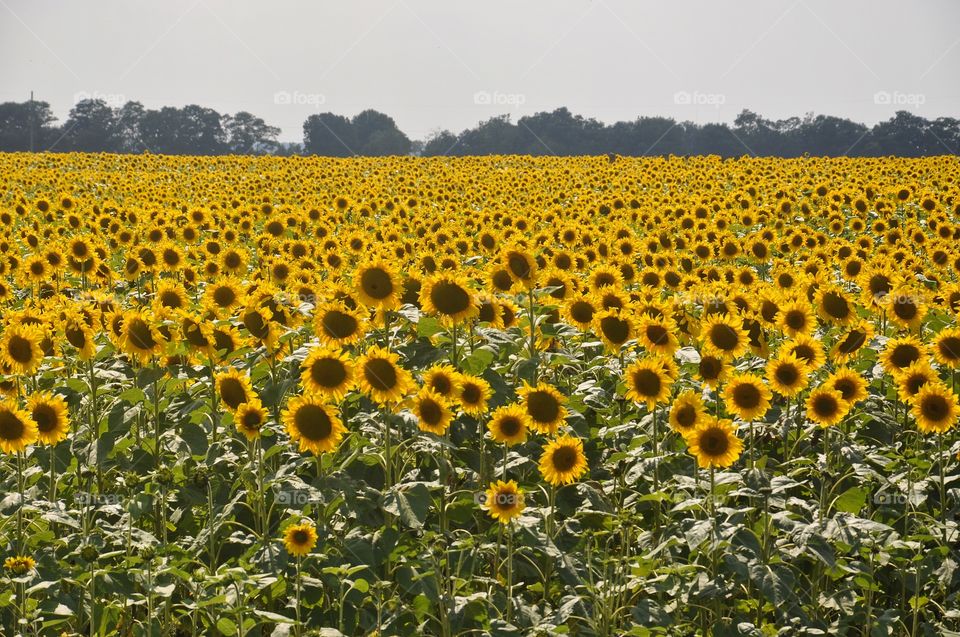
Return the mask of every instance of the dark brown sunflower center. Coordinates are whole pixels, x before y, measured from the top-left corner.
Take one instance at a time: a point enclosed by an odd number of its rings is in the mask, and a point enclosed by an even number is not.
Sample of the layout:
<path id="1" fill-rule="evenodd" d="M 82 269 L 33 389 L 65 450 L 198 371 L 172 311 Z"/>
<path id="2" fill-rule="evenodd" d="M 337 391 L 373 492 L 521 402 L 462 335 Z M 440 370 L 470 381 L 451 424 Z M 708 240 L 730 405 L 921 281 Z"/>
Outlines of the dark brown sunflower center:
<path id="1" fill-rule="evenodd" d="M 709 429 L 701 434 L 698 442 L 701 451 L 709 456 L 715 457 L 724 455 L 728 450 L 730 446 L 730 442 L 727 435 L 724 431 L 717 429 Z"/>
<path id="2" fill-rule="evenodd" d="M 751 409 L 755 408 L 760 404 L 761 398 L 760 390 L 753 383 L 740 383 L 735 386 L 732 393 L 734 402 L 738 407 L 745 409 Z"/>
<path id="3" fill-rule="evenodd" d="M 628 322 L 617 317 L 613 316 L 608 316 L 600 319 L 600 327 L 603 334 L 610 342 L 618 345 L 627 341 L 629 337 L 630 327 Z"/>
<path id="4" fill-rule="evenodd" d="M 842 320 L 848 317 L 850 313 L 850 309 L 849 304 L 844 297 L 837 293 L 833 292 L 827 292 L 823 298 L 823 308 L 827 315 L 835 319 Z"/>
<path id="5" fill-rule="evenodd" d="M 799 381 L 800 377 L 800 370 L 794 365 L 789 363 L 785 363 L 778 366 L 775 371 L 775 377 L 780 384 L 790 387 Z"/>
<path id="6" fill-rule="evenodd" d="M 508 267 L 513 276 L 521 280 L 528 280 L 531 276 L 531 266 L 525 256 L 519 253 L 514 252 L 509 254 L 507 261 Z"/>
<path id="7" fill-rule="evenodd" d="M 33 346 L 30 340 L 20 335 L 14 335 L 9 338 L 7 348 L 7 352 L 11 359 L 20 364 L 30 363 L 33 359 Z"/>
<path id="8" fill-rule="evenodd" d="M 907 367 L 920 358 L 920 353 L 917 347 L 911 344 L 901 344 L 896 346 L 891 355 L 890 359 L 894 366 L 902 369 Z"/>
<path id="9" fill-rule="evenodd" d="M 436 425 L 441 422 L 443 415 L 442 407 L 434 400 L 428 398 L 421 401 L 419 405 L 419 412 L 421 420 L 428 425 Z"/>
<path id="10" fill-rule="evenodd" d="M 839 409 L 839 404 L 835 397 L 828 394 L 820 395 L 813 401 L 813 409 L 816 414 L 821 417 L 831 417 L 835 415 Z"/>
<path id="11" fill-rule="evenodd" d="M 935 394 L 927 395 L 921 402 L 920 409 L 922 415 L 928 420 L 934 422 L 939 422 L 945 420 L 949 415 L 950 411 L 948 401 L 942 396 Z"/>
<path id="12" fill-rule="evenodd" d="M 912 320 L 918 314 L 919 310 L 917 306 L 909 299 L 898 299 L 893 305 L 893 311 L 899 318 L 907 321 Z"/>
<path id="13" fill-rule="evenodd" d="M 736 332 L 731 326 L 721 323 L 711 326 L 709 336 L 710 340 L 714 347 L 723 351 L 732 351 L 737 347 L 739 339 Z"/>
<path id="14" fill-rule="evenodd" d="M 231 288 L 227 286 L 219 286 L 214 290 L 213 297 L 214 303 L 220 307 L 228 307 L 236 301 L 237 297 L 235 291 Z"/>
<path id="15" fill-rule="evenodd" d="M 450 378 L 444 374 L 438 374 L 433 376 L 430 383 L 431 389 L 444 396 L 446 396 L 450 394 L 452 390 L 452 382 Z"/>
<path id="16" fill-rule="evenodd" d="M 702 358 L 698 368 L 699 373 L 702 378 L 706 380 L 714 380 L 718 378 L 722 369 L 722 362 L 718 358 L 710 356 L 706 356 Z"/>
<path id="17" fill-rule="evenodd" d="M 302 530 L 296 530 L 292 535 L 291 539 L 294 544 L 299 545 L 306 545 L 309 541 L 309 535 L 306 531 Z"/>
<path id="18" fill-rule="evenodd" d="M 57 412 L 53 407 L 47 404 L 37 404 L 32 411 L 32 416 L 38 427 L 38 430 L 42 433 L 53 431 L 56 427 L 58 422 Z"/>
<path id="19" fill-rule="evenodd" d="M 552 457 L 552 462 L 554 469 L 558 472 L 566 472 L 570 471 L 576 466 L 577 460 L 577 454 L 576 449 L 568 446 L 561 446 L 554 450 Z"/>
<path id="20" fill-rule="evenodd" d="M 554 396 L 547 392 L 538 390 L 530 393 L 527 397 L 527 409 L 529 414 L 535 421 L 540 422 L 547 423 L 555 421 L 558 417 L 560 413 L 560 405 Z"/>
<path id="21" fill-rule="evenodd" d="M 807 325 L 807 318 L 805 313 L 799 310 L 791 310 L 786 313 L 784 319 L 787 326 L 794 330 L 801 330 Z"/>
<path id="22" fill-rule="evenodd" d="M 256 311 L 253 311 L 244 313 L 243 318 L 244 325 L 254 338 L 265 339 L 269 334 L 269 326 L 260 312 Z"/>
<path id="23" fill-rule="evenodd" d="M 327 439 L 332 433 L 332 423 L 326 411 L 320 405 L 307 404 L 301 406 L 297 411 L 294 418 L 295 425 L 300 435 L 304 438 L 310 441 L 322 441 Z"/>
<path id="24" fill-rule="evenodd" d="M 470 295 L 464 288 L 454 282 L 442 281 L 433 286 L 430 292 L 430 299 L 432 303 L 441 314 L 450 315 L 455 315 L 468 309 L 470 304 Z"/>
<path id="25" fill-rule="evenodd" d="M 512 437 L 518 435 L 522 429 L 522 422 L 519 418 L 512 416 L 505 416 L 500 423 L 500 430 L 505 437 Z"/>
<path id="26" fill-rule="evenodd" d="M 371 268 L 364 271 L 361 276 L 361 287 L 367 295 L 376 300 L 381 300 L 386 298 L 392 294 L 394 290 L 394 285 L 392 280 L 388 273 L 380 268 Z"/>
<path id="27" fill-rule="evenodd" d="M 331 310 L 326 313 L 323 318 L 322 323 L 323 328 L 331 338 L 340 339 L 347 338 L 354 335 L 359 326 L 355 317 L 347 313 L 337 310 Z"/>
<path id="28" fill-rule="evenodd" d="M 589 302 L 583 301 L 574 302 L 570 307 L 570 316 L 577 322 L 583 324 L 589 323 L 593 320 L 594 308 Z"/>
<path id="29" fill-rule="evenodd" d="M 340 386 L 347 379 L 347 371 L 345 366 L 342 361 L 334 358 L 322 358 L 313 362 L 310 368 L 310 378 L 317 384 L 323 387 L 332 388 Z"/>
<path id="30" fill-rule="evenodd" d="M 675 413 L 675 417 L 677 425 L 683 428 L 689 428 L 695 424 L 697 417 L 697 410 L 693 405 L 685 404 L 678 408 Z"/>
<path id="31" fill-rule="evenodd" d="M 364 366 L 364 376 L 368 384 L 376 390 L 381 391 L 388 391 L 395 387 L 397 383 L 397 375 L 395 367 L 389 360 L 374 358 L 366 362 Z"/>
<path id="32" fill-rule="evenodd" d="M 21 438 L 25 431 L 25 424 L 16 416 L 17 415 L 6 409 L 0 410 L 0 438 L 7 440 L 17 440 Z"/>
<path id="33" fill-rule="evenodd" d="M 479 403 L 482 397 L 482 393 L 480 387 L 472 383 L 464 385 L 461 392 L 461 401 L 468 405 L 471 405 Z"/>
<path id="34" fill-rule="evenodd" d="M 153 336 L 148 324 L 142 319 L 136 318 L 131 321 L 127 327 L 130 342 L 138 349 L 145 350 L 151 350 L 158 345 Z"/>
<path id="35" fill-rule="evenodd" d="M 948 336 L 941 339 L 937 342 L 937 347 L 939 352 L 943 358 L 949 361 L 955 361 L 960 359 L 960 337 Z"/>
<path id="36" fill-rule="evenodd" d="M 245 429 L 250 430 L 259 430 L 263 423 L 263 420 L 260 413 L 254 410 L 248 410 L 243 416 L 242 422 Z"/>
<path id="37" fill-rule="evenodd" d="M 232 409 L 236 409 L 240 405 L 247 401 L 246 391 L 244 385 L 235 378 L 229 377 L 222 380 L 220 387 L 220 395 L 224 403 Z"/>
<path id="38" fill-rule="evenodd" d="M 654 397 L 658 396 L 662 387 L 662 382 L 660 376 L 655 372 L 649 369 L 640 369 L 633 376 L 633 385 L 635 390 L 643 396 Z"/>
<path id="39" fill-rule="evenodd" d="M 655 345 L 666 345 L 669 341 L 669 333 L 667 329 L 660 325 L 652 324 L 654 325 L 648 325 L 646 329 L 646 335 L 649 341 Z"/>
<path id="40" fill-rule="evenodd" d="M 838 352 L 845 354 L 852 354 L 862 347 L 866 340 L 866 333 L 858 330 L 854 330 L 849 333 L 838 346 Z"/>

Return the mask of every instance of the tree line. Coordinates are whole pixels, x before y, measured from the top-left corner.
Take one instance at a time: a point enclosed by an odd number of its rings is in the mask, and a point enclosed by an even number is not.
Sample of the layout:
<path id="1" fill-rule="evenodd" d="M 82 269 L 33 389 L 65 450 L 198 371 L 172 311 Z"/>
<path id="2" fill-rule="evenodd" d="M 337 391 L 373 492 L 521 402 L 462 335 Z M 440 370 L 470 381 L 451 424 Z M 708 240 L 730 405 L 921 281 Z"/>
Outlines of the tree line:
<path id="1" fill-rule="evenodd" d="M 956 154 L 960 146 L 960 120 L 942 117 L 931 120 L 903 111 L 871 127 L 844 118 L 814 114 L 777 120 L 768 119 L 748 110 L 742 111 L 731 125 L 724 123 L 699 124 L 666 117 L 645 117 L 609 124 L 571 113 L 566 107 L 522 117 L 513 122 L 510 116 L 493 117 L 459 133 L 442 130 L 423 140 L 410 140 L 388 115 L 368 109 L 350 118 L 328 112 L 309 116 L 303 124 L 303 144 L 278 143 L 279 129 L 246 111 L 226 115 L 198 105 L 149 109 L 134 100 L 117 107 L 94 98 L 77 101 L 62 124 L 57 124 L 47 101 L 8 102 L 0 104 L 0 151 L 102 152 L 209 155 L 230 154 L 297 154 L 335 156 L 528 154 L 533 155 L 716 155 L 731 157 L 746 155 L 794 157 L 806 154 L 820 156 L 918 156 Z"/>

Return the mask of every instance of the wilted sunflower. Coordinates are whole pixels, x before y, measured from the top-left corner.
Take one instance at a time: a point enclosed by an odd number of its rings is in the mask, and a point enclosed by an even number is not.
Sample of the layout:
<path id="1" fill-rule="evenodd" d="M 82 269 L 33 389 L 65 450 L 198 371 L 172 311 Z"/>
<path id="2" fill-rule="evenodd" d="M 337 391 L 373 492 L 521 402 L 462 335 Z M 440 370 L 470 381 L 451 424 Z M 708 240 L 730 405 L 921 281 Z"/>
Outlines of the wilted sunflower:
<path id="1" fill-rule="evenodd" d="M 450 325 L 479 315 L 479 304 L 475 295 L 470 290 L 465 278 L 450 272 L 440 272 L 429 277 L 423 282 L 420 294 L 420 300 L 424 313 L 438 315 L 443 323 Z"/>
<path id="2" fill-rule="evenodd" d="M 541 382 L 534 387 L 524 382 L 523 386 L 517 393 L 522 399 L 531 426 L 540 433 L 548 435 L 554 435 L 566 418 L 567 412 L 565 405 L 566 399 L 554 386 Z"/>
<path id="3" fill-rule="evenodd" d="M 29 412 L 19 408 L 13 400 L 8 399 L 0 402 L 0 451 L 9 454 L 23 452 L 27 446 L 35 443 L 38 439 L 38 425 L 32 418 Z"/>
<path id="4" fill-rule="evenodd" d="M 419 429 L 440 436 L 445 434 L 453 418 L 453 414 L 446 399 L 426 385 L 417 394 L 413 399 L 412 411 L 417 418 Z"/>
<path id="5" fill-rule="evenodd" d="M 948 431 L 956 424 L 960 408 L 957 397 L 947 386 L 940 382 L 936 382 L 925 385 L 914 398 L 911 411 L 917 423 L 918 429 L 924 433 L 943 433 Z"/>
<path id="6" fill-rule="evenodd" d="M 489 383 L 480 377 L 461 373 L 458 377 L 459 392 L 458 397 L 463 412 L 469 415 L 476 417 L 485 414 L 488 410 L 488 402 L 492 395 L 492 393 Z"/>
<path id="7" fill-rule="evenodd" d="M 759 377 L 751 374 L 742 373 L 733 375 L 723 390 L 723 396 L 727 411 L 737 416 L 744 421 L 754 421 L 762 418 L 769 409 L 772 392 L 766 386 Z"/>
<path id="8" fill-rule="evenodd" d="M 713 354 L 727 360 L 735 358 L 743 354 L 748 348 L 748 335 L 743 328 L 742 321 L 734 315 L 717 313 L 709 316 L 702 320 L 700 334 L 704 343 L 704 352 Z"/>
<path id="9" fill-rule="evenodd" d="M 557 486 L 569 484 L 579 479 L 588 469 L 587 460 L 583 451 L 583 445 L 580 439 L 565 435 L 548 442 L 545 447 L 539 463 L 539 470 L 545 481 L 552 485 Z"/>
<path id="10" fill-rule="evenodd" d="M 285 531 L 283 542 L 288 553 L 293 556 L 299 558 L 308 555 L 316 545 L 318 538 L 316 530 L 313 524 L 305 522 L 289 526 Z"/>
<path id="11" fill-rule="evenodd" d="M 672 429 L 683 435 L 693 431 L 706 415 L 701 395 L 693 390 L 685 390 L 676 396 L 670 410 L 669 421 Z"/>
<path id="12" fill-rule="evenodd" d="M 316 335 L 322 344 L 336 346 L 343 346 L 355 343 L 362 339 L 366 330 L 365 320 L 357 310 L 351 310 L 341 301 L 331 301 L 322 304 L 317 307 L 314 314 L 314 327 Z"/>
<path id="13" fill-rule="evenodd" d="M 624 371 L 624 381 L 627 390 L 625 397 L 638 404 L 646 405 L 647 409 L 652 411 L 658 403 L 662 403 L 667 401 L 673 380 L 664 365 L 665 360 L 658 357 L 634 360 Z"/>
<path id="14" fill-rule="evenodd" d="M 843 400 L 842 394 L 835 389 L 825 385 L 812 390 L 806 401 L 807 413 L 807 418 L 823 427 L 828 427 L 836 424 L 844 418 L 849 410 L 850 404 Z"/>
<path id="15" fill-rule="evenodd" d="M 300 452 L 309 451 L 317 455 L 324 452 L 330 452 L 336 449 L 346 430 L 332 407 L 325 403 L 321 397 L 305 395 L 292 398 L 281 416 L 288 433 L 293 441 L 299 443 Z"/>
<path id="16" fill-rule="evenodd" d="M 720 420 L 713 417 L 708 417 L 685 437 L 690 452 L 696 459 L 699 467 L 727 468 L 736 462 L 743 450 L 743 443 L 737 436 L 731 420 L 727 419 Z"/>
<path id="17" fill-rule="evenodd" d="M 769 361 L 766 368 L 766 377 L 774 391 L 783 396 L 789 398 L 795 396 L 805 388 L 810 380 L 806 364 L 790 352 L 783 352 L 775 359 Z"/>
<path id="18" fill-rule="evenodd" d="M 399 356 L 395 353 L 377 346 L 373 346 L 366 351 L 364 355 L 358 358 L 356 362 L 360 390 L 377 403 L 383 404 L 400 402 L 413 387 L 413 380 L 409 372 L 398 365 Z"/>
<path id="19" fill-rule="evenodd" d="M 230 411 L 236 410 L 241 404 L 250 402 L 257 398 L 253 390 L 249 376 L 234 368 L 227 368 L 226 370 L 217 374 L 215 378 L 216 389 L 222 404 Z"/>
<path id="20" fill-rule="evenodd" d="M 526 439 L 529 426 L 529 418 L 523 406 L 517 403 L 500 407 L 493 412 L 487 426 L 493 441 L 511 446 L 524 442 Z"/>
<path id="21" fill-rule="evenodd" d="M 354 288 L 361 301 L 367 306 L 385 309 L 393 309 L 399 305 L 401 289 L 396 271 L 385 261 L 381 259 L 373 259 L 359 266 L 353 275 Z"/>
<path id="22" fill-rule="evenodd" d="M 333 401 L 340 401 L 354 385 L 356 374 L 354 364 L 346 353 L 336 348 L 324 347 L 314 347 L 302 363 L 301 384 L 305 392 L 318 394 L 327 397 Z"/>
<path id="23" fill-rule="evenodd" d="M 66 438 L 70 426 L 67 404 L 61 396 L 47 392 L 41 392 L 30 395 L 26 405 L 26 409 L 37 426 L 37 438 L 40 443 L 54 445 Z"/>
<path id="24" fill-rule="evenodd" d="M 483 507 L 493 519 L 505 524 L 521 514 L 525 507 L 523 493 L 515 481 L 511 480 L 507 482 L 501 481 L 491 482 L 485 493 Z"/>
<path id="25" fill-rule="evenodd" d="M 257 398 L 238 406 L 233 415 L 235 425 L 239 432 L 245 436 L 248 440 L 253 440 L 259 438 L 263 427 L 267 422 L 268 412 Z"/>
<path id="26" fill-rule="evenodd" d="M 11 373 L 24 375 L 33 373 L 38 369 L 43 359 L 44 355 L 41 345 L 43 338 L 43 333 L 40 327 L 35 325 L 15 324 L 8 324 L 0 336 L 0 359 L 9 366 Z"/>

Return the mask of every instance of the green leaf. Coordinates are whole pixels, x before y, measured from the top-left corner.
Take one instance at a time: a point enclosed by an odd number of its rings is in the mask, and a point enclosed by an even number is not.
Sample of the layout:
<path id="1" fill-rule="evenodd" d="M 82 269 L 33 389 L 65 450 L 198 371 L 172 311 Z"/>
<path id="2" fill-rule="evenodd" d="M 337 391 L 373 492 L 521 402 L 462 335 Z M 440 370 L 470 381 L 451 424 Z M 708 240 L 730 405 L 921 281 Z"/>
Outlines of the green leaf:
<path id="1" fill-rule="evenodd" d="M 862 509 L 866 502 L 868 494 L 865 489 L 858 487 L 851 487 L 835 499 L 834 504 L 834 508 L 839 511 L 847 513 L 856 514 Z"/>
<path id="2" fill-rule="evenodd" d="M 394 487 L 384 495 L 382 507 L 388 512 L 396 516 L 406 525 L 412 528 L 421 528 L 425 521 L 428 510 L 432 503 L 432 499 L 429 491 L 425 484 L 421 482 Z"/>
<path id="3" fill-rule="evenodd" d="M 234 621 L 226 617 L 221 617 L 217 622 L 216 626 L 219 631 L 226 636 L 229 637 L 237 633 L 237 627 Z"/>

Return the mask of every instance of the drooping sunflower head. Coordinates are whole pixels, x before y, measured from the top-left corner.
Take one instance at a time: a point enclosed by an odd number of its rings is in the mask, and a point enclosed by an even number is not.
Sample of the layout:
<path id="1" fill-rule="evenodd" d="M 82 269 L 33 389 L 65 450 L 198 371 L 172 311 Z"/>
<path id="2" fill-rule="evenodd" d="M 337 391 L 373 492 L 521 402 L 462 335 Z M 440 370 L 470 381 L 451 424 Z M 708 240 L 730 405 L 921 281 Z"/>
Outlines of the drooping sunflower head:
<path id="1" fill-rule="evenodd" d="M 37 433 L 38 441 L 44 444 L 54 445 L 66 438 L 69 428 L 69 420 L 67 404 L 61 396 L 47 392 L 40 392 L 31 395 L 27 402 L 26 409 L 37 426 Z"/>
<path id="2" fill-rule="evenodd" d="M 285 531 L 283 540 L 285 548 L 290 555 L 300 558 L 309 554 L 317 544 L 318 538 L 316 529 L 312 523 L 303 522 L 289 526 Z"/>
<path id="3" fill-rule="evenodd" d="M 334 401 L 340 401 L 354 385 L 356 374 L 354 365 L 349 356 L 340 349 L 321 346 L 313 348 L 302 363 L 301 384 L 305 392 L 318 394 L 329 398 Z"/>
<path id="4" fill-rule="evenodd" d="M 583 450 L 583 445 L 580 439 L 565 435 L 546 443 L 539 464 L 540 473 L 545 481 L 555 486 L 559 486 L 569 484 L 579 479 L 588 469 L 587 460 Z"/>
<path id="5" fill-rule="evenodd" d="M 335 450 L 346 431 L 334 409 L 319 396 L 303 395 L 291 399 L 281 417 L 287 431 L 293 441 L 299 443 L 300 452 L 309 451 L 317 455 Z"/>
<path id="6" fill-rule="evenodd" d="M 622 312 L 616 309 L 610 309 L 594 315 L 594 330 L 606 346 L 608 350 L 614 353 L 619 353 L 626 343 L 636 337 L 636 331 L 635 322 L 628 312 Z"/>
<path id="7" fill-rule="evenodd" d="M 732 421 L 708 417 L 685 437 L 690 452 L 696 459 L 700 467 L 726 468 L 735 463 L 742 453 L 743 443 L 736 434 Z"/>
<path id="8" fill-rule="evenodd" d="M 874 332 L 872 324 L 865 321 L 860 321 L 855 323 L 843 334 L 839 338 L 831 350 L 831 357 L 841 364 L 845 363 L 854 358 L 864 345 L 869 342 L 873 336 Z"/>
<path id="9" fill-rule="evenodd" d="M 524 442 L 527 436 L 527 431 L 530 426 L 530 421 L 524 406 L 516 403 L 500 407 L 494 411 L 487 425 L 492 439 L 496 442 L 511 446 Z"/>
<path id="10" fill-rule="evenodd" d="M 523 400 L 523 404 L 532 427 L 541 433 L 549 435 L 554 435 L 566 418 L 567 412 L 565 405 L 566 399 L 555 387 L 546 383 L 540 382 L 535 387 L 525 383 L 522 389 L 518 393 Z"/>
<path id="11" fill-rule="evenodd" d="M 27 446 L 35 443 L 38 439 L 38 427 L 28 411 L 20 409 L 13 400 L 8 399 L 0 402 L 0 451 L 9 454 L 23 452 Z"/>
<path id="12" fill-rule="evenodd" d="M 234 411 L 242 404 L 253 401 L 256 397 L 249 376 L 234 368 L 229 368 L 217 374 L 215 378 L 217 393 L 223 406 L 230 411 Z"/>
<path id="13" fill-rule="evenodd" d="M 486 491 L 483 506 L 492 518 L 504 524 L 508 523 L 513 519 L 521 514 L 525 507 L 523 493 L 515 481 L 511 480 L 507 482 L 499 481 L 490 483 L 489 487 Z"/>
<path id="14" fill-rule="evenodd" d="M 121 349 L 129 355 L 137 358 L 142 362 L 146 362 L 161 352 L 166 341 L 165 337 L 159 327 L 157 319 L 152 313 L 138 310 L 129 310 L 123 313 L 122 326 Z"/>
<path id="15" fill-rule="evenodd" d="M 4 559 L 4 569 L 14 577 L 20 577 L 29 573 L 35 568 L 36 564 L 35 560 L 31 557 L 27 556 L 11 556 Z"/>

